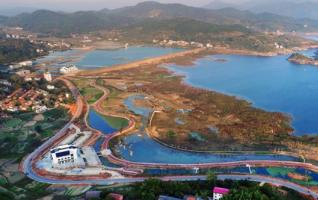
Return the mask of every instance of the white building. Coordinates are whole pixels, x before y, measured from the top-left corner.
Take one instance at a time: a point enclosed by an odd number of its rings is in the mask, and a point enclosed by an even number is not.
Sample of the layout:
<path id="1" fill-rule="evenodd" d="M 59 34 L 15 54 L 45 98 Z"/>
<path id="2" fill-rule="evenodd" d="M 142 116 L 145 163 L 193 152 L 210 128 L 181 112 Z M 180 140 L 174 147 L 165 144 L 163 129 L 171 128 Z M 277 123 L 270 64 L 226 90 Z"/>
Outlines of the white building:
<path id="1" fill-rule="evenodd" d="M 225 188 L 218 187 L 214 187 L 213 192 L 213 200 L 218 200 L 222 199 L 224 195 L 228 194 L 230 191 L 229 189 Z"/>
<path id="2" fill-rule="evenodd" d="M 46 105 L 42 106 L 38 105 L 34 107 L 35 112 L 38 113 L 43 113 L 49 109 L 45 106 Z"/>
<path id="3" fill-rule="evenodd" d="M 51 82 L 52 80 L 52 76 L 50 72 L 45 72 L 43 75 L 43 77 L 46 81 Z"/>
<path id="4" fill-rule="evenodd" d="M 55 88 L 55 86 L 53 85 L 47 85 L 47 89 L 50 90 L 54 90 Z"/>
<path id="5" fill-rule="evenodd" d="M 70 66 L 65 66 L 60 69 L 60 73 L 65 74 L 66 74 L 78 71 L 78 68 L 74 65 L 68 65 Z"/>
<path id="6" fill-rule="evenodd" d="M 33 62 L 31 61 L 22 61 L 24 62 L 19 62 L 18 64 L 23 67 L 32 66 L 33 64 Z"/>
<path id="7" fill-rule="evenodd" d="M 52 163 L 52 167 L 62 169 L 74 167 L 78 166 L 78 161 L 80 158 L 79 153 L 79 149 L 77 146 L 73 145 L 62 145 L 50 150 L 50 155 Z"/>

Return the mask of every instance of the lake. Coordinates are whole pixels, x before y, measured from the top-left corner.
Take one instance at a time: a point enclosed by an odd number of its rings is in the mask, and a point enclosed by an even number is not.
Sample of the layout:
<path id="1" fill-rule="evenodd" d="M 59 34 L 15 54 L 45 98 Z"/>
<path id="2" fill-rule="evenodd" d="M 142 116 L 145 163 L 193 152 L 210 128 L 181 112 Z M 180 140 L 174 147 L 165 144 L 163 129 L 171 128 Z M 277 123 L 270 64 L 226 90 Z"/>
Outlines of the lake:
<path id="1" fill-rule="evenodd" d="M 95 50 L 91 51 L 77 50 L 79 49 L 64 51 L 52 52 L 48 55 L 40 58 L 35 61 L 40 64 L 42 63 L 49 62 L 50 64 L 50 68 L 58 69 L 66 65 L 75 64 L 78 68 L 83 69 L 92 69 L 101 67 L 110 66 L 129 63 L 134 61 L 141 60 L 148 58 L 156 57 L 168 54 L 177 52 L 184 51 L 184 49 L 176 48 L 152 47 L 142 46 L 131 46 L 126 49 L 124 48 L 108 50 Z M 55 71 L 51 69 L 51 71 Z"/>
<path id="2" fill-rule="evenodd" d="M 288 56 L 261 57 L 251 56 L 229 55 L 212 55 L 197 60 L 193 67 L 185 67 L 174 65 L 168 67 L 178 74 L 185 75 L 185 82 L 193 86 L 207 89 L 239 97 L 247 100 L 253 103 L 253 106 L 269 111 L 277 111 L 282 112 L 292 117 L 292 125 L 295 130 L 295 134 L 299 136 L 307 134 L 318 134 L 318 119 L 317 115 L 318 111 L 318 67 L 307 65 L 299 65 L 291 63 L 287 60 Z M 315 49 L 302 52 L 307 55 L 313 55 Z M 225 59 L 227 62 L 218 62 L 217 59 Z"/>
<path id="3" fill-rule="evenodd" d="M 89 52 L 79 61 L 75 63 L 80 68 L 86 68 L 84 69 L 92 68 L 96 68 L 106 66 L 110 66 L 129 63 L 131 62 L 148 58 L 160 56 L 176 52 L 183 51 L 183 49 L 173 48 L 151 47 L 145 47 L 133 46 L 126 49 L 120 48 L 122 49 L 108 50 L 96 50 Z"/>
<path id="4" fill-rule="evenodd" d="M 127 98 L 124 103 L 128 110 L 142 116 L 144 124 L 141 126 L 139 131 L 135 133 L 122 138 L 123 144 L 116 145 L 116 149 L 122 158 L 127 160 L 136 162 L 159 163 L 184 164 L 205 163 L 225 162 L 249 160 L 274 160 L 297 161 L 300 159 L 294 157 L 282 155 L 273 155 L 267 154 L 263 155 L 259 154 L 227 154 L 200 153 L 186 152 L 164 146 L 155 141 L 146 134 L 143 130 L 143 128 L 148 121 L 149 113 L 152 109 L 138 106 L 133 103 L 136 99 L 146 98 L 142 95 L 132 95 Z M 110 128 L 110 123 L 94 110 L 90 110 L 88 117 L 88 123 L 94 128 L 101 131 L 105 134 L 110 134 L 116 131 Z M 101 146 L 97 142 L 96 146 Z"/>

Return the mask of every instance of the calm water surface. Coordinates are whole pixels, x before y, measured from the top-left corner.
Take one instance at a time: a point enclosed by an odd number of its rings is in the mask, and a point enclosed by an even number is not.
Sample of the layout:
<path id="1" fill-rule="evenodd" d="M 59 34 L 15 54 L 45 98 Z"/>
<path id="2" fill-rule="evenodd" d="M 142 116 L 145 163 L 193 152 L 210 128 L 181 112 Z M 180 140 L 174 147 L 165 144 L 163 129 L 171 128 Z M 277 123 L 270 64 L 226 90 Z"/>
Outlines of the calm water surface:
<path id="1" fill-rule="evenodd" d="M 170 67 L 176 72 L 186 76 L 185 80 L 188 84 L 240 97 L 252 102 L 254 106 L 270 111 L 279 111 L 285 113 L 293 117 L 292 125 L 295 130 L 295 134 L 299 135 L 310 134 L 318 134 L 318 67 L 306 65 L 297 65 L 287 61 L 288 56 L 262 57 L 231 55 L 213 55 L 198 60 L 193 67 L 182 67 L 174 65 Z M 307 55 L 313 55 L 314 50 L 303 52 Z M 216 62 L 215 59 L 226 59 L 226 62 Z"/>
<path id="2" fill-rule="evenodd" d="M 138 47 L 134 46 L 126 49 L 104 50 L 97 50 L 87 53 L 80 61 L 75 64 L 82 68 L 96 68 L 106 66 L 110 66 L 120 64 L 130 63 L 131 62 L 148 58 L 160 56 L 176 52 L 182 51 L 184 49 L 173 48 L 151 47 Z"/>
<path id="3" fill-rule="evenodd" d="M 223 162 L 237 161 L 246 160 L 276 160 L 297 161 L 298 159 L 290 156 L 272 155 L 239 154 L 229 155 L 219 154 L 199 153 L 195 153 L 180 151 L 175 149 L 169 148 L 160 144 L 148 137 L 148 135 L 141 131 L 130 135 L 123 138 L 123 145 L 117 145 L 117 150 L 121 156 L 123 158 L 130 161 L 140 162 L 157 163 L 166 163 L 183 164 Z M 92 127 L 104 132 L 104 134 L 109 134 L 113 132 L 109 127 L 106 120 L 103 119 L 101 115 L 97 114 L 95 111 L 91 111 L 89 116 L 88 121 Z M 149 115 L 150 109 L 142 107 L 136 106 L 135 107 L 134 100 L 144 98 L 144 96 L 138 95 L 133 95 L 128 97 L 124 102 L 127 108 L 132 111 L 142 116 L 146 119 Z M 147 124 L 147 120 L 142 120 L 146 122 Z"/>
<path id="4" fill-rule="evenodd" d="M 88 117 L 88 121 L 91 127 L 95 129 L 100 131 L 105 134 L 110 134 L 116 132 L 117 130 L 111 127 L 107 122 L 102 116 L 102 115 L 96 112 L 95 110 L 91 109 L 90 109 Z"/>

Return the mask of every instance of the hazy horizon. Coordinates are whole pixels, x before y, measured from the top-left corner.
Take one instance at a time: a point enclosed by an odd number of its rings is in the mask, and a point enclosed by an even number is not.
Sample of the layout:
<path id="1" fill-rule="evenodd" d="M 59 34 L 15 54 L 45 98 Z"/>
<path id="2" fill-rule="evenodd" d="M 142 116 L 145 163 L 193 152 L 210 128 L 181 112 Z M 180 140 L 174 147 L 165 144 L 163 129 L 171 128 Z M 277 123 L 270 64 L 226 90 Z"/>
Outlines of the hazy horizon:
<path id="1" fill-rule="evenodd" d="M 134 5 L 141 2 L 143 2 L 146 0 L 90 0 L 89 2 L 86 0 L 56 0 L 52 1 L 44 0 L 0 0 L 2 5 L 0 9 L 9 9 L 22 7 L 29 8 L 47 9 L 56 10 L 70 11 L 83 10 L 97 10 L 105 8 L 111 9 Z M 185 0 L 181 1 L 175 0 L 156 0 L 156 2 L 165 3 L 179 3 L 192 6 L 199 6 L 197 7 L 203 6 L 209 3 L 214 0 L 196 0 L 195 2 L 191 0 Z"/>
<path id="2" fill-rule="evenodd" d="M 97 10 L 105 8 L 111 9 L 134 5 L 141 2 L 143 2 L 146 0 L 90 0 L 89 2 L 86 0 L 56 0 L 52 1 L 48 0 L 0 0 L 2 4 L 0 10 L 8 9 L 21 8 L 28 8 L 45 9 L 66 11 L 89 10 Z M 251 0 L 195 0 L 197 1 L 189 0 L 155 0 L 156 2 L 165 3 L 178 3 L 191 6 L 200 7 L 204 6 L 212 2 L 219 2 L 236 5 L 242 3 L 247 2 Z M 255 0 L 252 2 L 263 1 L 265 0 Z M 291 0 L 289 1 L 295 1 Z"/>
<path id="3" fill-rule="evenodd" d="M 28 12 L 34 11 L 36 9 L 47 9 L 55 11 L 65 11 L 67 12 L 91 10 L 100 10 L 105 8 L 112 9 L 118 8 L 122 7 L 135 5 L 141 2 L 145 2 L 145 0 L 89 0 L 91 1 L 83 0 L 1 0 L 1 6 L 0 11 L 7 10 L 16 10 L 17 14 L 19 11 Z M 297 3 L 302 2 L 318 2 L 318 0 L 195 0 L 197 1 L 189 0 L 153 0 L 161 3 L 178 3 L 190 6 L 199 7 L 203 7 L 214 2 L 219 6 L 222 5 L 231 7 L 232 6 L 234 7 L 242 5 L 251 5 L 260 3 L 274 2 L 281 3 L 284 1 Z"/>

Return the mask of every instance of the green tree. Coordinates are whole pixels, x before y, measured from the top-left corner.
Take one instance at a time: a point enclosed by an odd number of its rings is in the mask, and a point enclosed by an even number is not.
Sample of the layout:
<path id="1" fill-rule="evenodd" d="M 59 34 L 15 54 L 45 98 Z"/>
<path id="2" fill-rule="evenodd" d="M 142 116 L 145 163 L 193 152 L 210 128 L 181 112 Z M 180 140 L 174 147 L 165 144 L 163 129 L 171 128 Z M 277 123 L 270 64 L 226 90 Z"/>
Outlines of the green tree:
<path id="1" fill-rule="evenodd" d="M 257 189 L 252 188 L 252 189 L 245 188 L 243 189 L 236 189 L 232 190 L 229 194 L 224 196 L 222 199 L 223 200 L 270 200 L 270 198 L 263 194 Z"/>
<path id="2" fill-rule="evenodd" d="M 217 180 L 217 176 L 216 175 L 213 171 L 209 170 L 207 173 L 207 179 L 208 183 L 214 186 Z"/>

